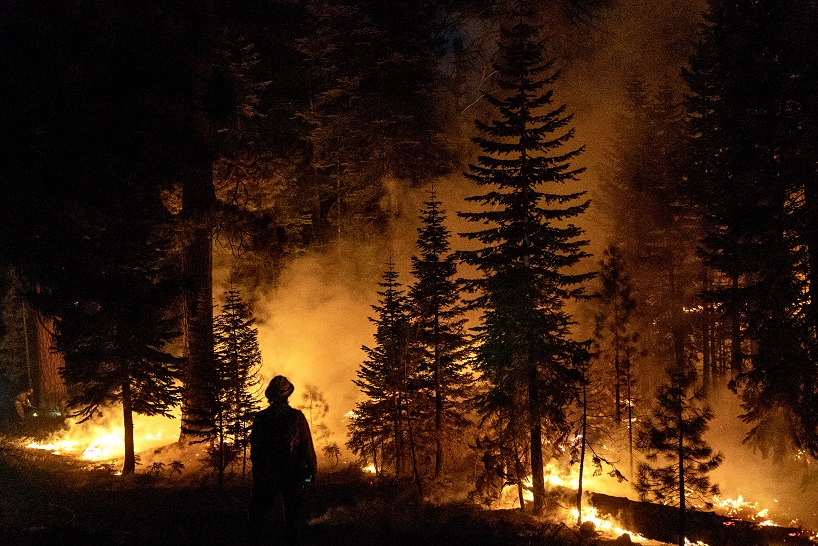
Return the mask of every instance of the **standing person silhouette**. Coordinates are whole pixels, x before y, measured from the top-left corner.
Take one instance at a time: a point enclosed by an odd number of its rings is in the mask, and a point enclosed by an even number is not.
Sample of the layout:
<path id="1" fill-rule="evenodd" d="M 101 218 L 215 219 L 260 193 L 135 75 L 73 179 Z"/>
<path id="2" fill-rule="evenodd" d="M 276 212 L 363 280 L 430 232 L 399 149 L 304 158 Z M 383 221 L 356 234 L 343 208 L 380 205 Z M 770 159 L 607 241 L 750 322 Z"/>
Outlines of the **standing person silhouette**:
<path id="1" fill-rule="evenodd" d="M 313 481 L 317 470 L 317 462 L 308 422 L 302 412 L 289 406 L 288 399 L 295 388 L 286 377 L 278 375 L 271 380 L 265 392 L 270 405 L 255 416 L 250 436 L 252 471 L 254 483 L 250 508 L 250 537 L 259 545 L 263 539 L 266 519 L 271 507 L 280 497 L 283 506 L 285 543 L 291 546 L 301 545 L 300 531 L 306 486 Z"/>

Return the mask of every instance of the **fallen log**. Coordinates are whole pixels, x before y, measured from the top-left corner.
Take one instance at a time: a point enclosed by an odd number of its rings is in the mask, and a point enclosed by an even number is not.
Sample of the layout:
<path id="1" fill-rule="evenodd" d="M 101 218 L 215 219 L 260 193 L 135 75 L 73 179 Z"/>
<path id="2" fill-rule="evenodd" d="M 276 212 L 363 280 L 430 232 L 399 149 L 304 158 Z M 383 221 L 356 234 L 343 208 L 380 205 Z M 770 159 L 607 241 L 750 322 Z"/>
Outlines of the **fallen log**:
<path id="1" fill-rule="evenodd" d="M 754 523 L 709 512 L 687 509 L 686 514 L 685 535 L 693 543 L 700 541 L 711 546 L 816 546 L 809 538 L 807 533 L 800 528 L 790 527 L 764 526 Z M 674 544 L 678 542 L 678 526 L 679 510 L 675 507 L 645 502 L 635 501 L 625 498 L 589 492 L 589 503 L 595 507 L 599 514 L 609 515 L 620 523 L 623 527 L 650 539 Z"/>

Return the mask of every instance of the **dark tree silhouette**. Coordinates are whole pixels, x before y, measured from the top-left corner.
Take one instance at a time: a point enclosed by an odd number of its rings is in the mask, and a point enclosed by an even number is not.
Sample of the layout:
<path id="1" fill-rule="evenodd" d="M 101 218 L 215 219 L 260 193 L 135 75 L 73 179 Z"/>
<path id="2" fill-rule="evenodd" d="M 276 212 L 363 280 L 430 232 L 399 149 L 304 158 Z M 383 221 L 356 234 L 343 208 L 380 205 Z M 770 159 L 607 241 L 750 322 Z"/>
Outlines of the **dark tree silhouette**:
<path id="1" fill-rule="evenodd" d="M 636 303 L 632 293 L 630 277 L 625 270 L 624 258 L 616 245 L 611 245 L 604 252 L 604 258 L 600 264 L 599 279 L 601 283 L 599 295 L 599 307 L 595 317 L 595 331 L 593 343 L 593 351 L 600 363 L 607 367 L 608 373 L 602 372 L 613 380 L 605 383 L 613 390 L 614 421 L 619 426 L 624 411 L 627 425 L 631 478 L 633 478 L 633 412 L 634 400 L 636 393 L 635 384 L 634 361 L 638 353 L 638 332 L 634 331 L 633 319 Z"/>
<path id="2" fill-rule="evenodd" d="M 574 366 L 576 359 L 585 357 L 585 345 L 570 339 L 571 318 L 563 306 L 566 300 L 583 295 L 582 283 L 592 275 L 567 272 L 584 257 L 582 230 L 570 222 L 588 208 L 583 191 L 570 188 L 583 170 L 570 167 L 583 148 L 562 150 L 573 135 L 564 106 L 553 106 L 553 85 L 559 75 L 552 59 L 547 59 L 539 27 L 533 25 L 522 2 L 516 2 L 506 25 L 502 30 L 494 84 L 498 93 L 484 95 L 498 116 L 488 123 L 476 122 L 482 136 L 474 139 L 483 152 L 465 176 L 487 190 L 485 194 L 467 198 L 469 202 L 480 203 L 482 210 L 460 213 L 464 218 L 487 226 L 464 236 L 481 244 L 479 248 L 461 253 L 464 261 L 482 274 L 468 285 L 478 293 L 470 305 L 484 312 L 476 332 L 475 366 L 488 388 L 476 398 L 479 411 L 498 431 L 498 437 L 526 438 L 533 478 L 534 511 L 543 511 L 545 503 L 543 447 L 546 439 L 552 447 L 560 444 L 569 428 L 565 412 L 576 395 L 578 376 Z"/>
<path id="3" fill-rule="evenodd" d="M 254 319 L 247 303 L 243 301 L 240 291 L 231 289 L 225 292 L 221 311 L 214 319 L 214 338 L 215 384 L 211 386 L 215 394 L 213 412 L 205 417 L 207 421 L 196 427 L 198 433 L 208 431 L 207 439 L 215 441 L 213 450 L 216 457 L 220 484 L 226 466 L 235 455 L 241 455 L 243 473 L 246 469 L 247 450 L 249 439 L 249 427 L 259 407 L 257 392 L 260 382 L 257 374 L 262 362 Z"/>
<path id="4" fill-rule="evenodd" d="M 634 485 L 640 497 L 654 499 L 665 504 L 677 504 L 679 508 L 679 546 L 685 546 L 685 511 L 687 506 L 711 506 L 712 496 L 719 493 L 717 485 L 711 485 L 708 474 L 720 465 L 723 459 L 721 453 L 715 454 L 703 437 L 714 414 L 708 407 L 701 405 L 700 398 L 694 391 L 696 376 L 695 371 L 674 369 L 669 372 L 668 381 L 657 390 L 655 406 L 651 414 L 640 425 L 638 433 L 638 445 L 645 455 L 648 461 L 639 465 L 637 480 Z"/>
<path id="5" fill-rule="evenodd" d="M 398 279 L 394 264 L 390 261 L 380 283 L 379 304 L 371 306 L 377 315 L 369 318 L 376 325 L 375 344 L 372 348 L 366 346 L 362 347 L 368 358 L 357 372 L 358 379 L 353 381 L 367 398 L 358 404 L 350 423 L 350 438 L 347 444 L 351 450 L 365 461 L 372 460 L 375 465 L 383 469 L 386 464 L 393 464 L 395 475 L 400 476 L 405 473 L 407 457 L 413 454 L 410 405 L 415 396 L 414 372 L 410 358 L 410 322 L 407 298 Z"/>
<path id="6" fill-rule="evenodd" d="M 587 360 L 578 363 L 577 367 L 581 375 L 578 404 L 579 414 L 579 428 L 577 439 L 571 450 L 572 459 L 579 463 L 577 492 L 576 496 L 577 526 L 582 525 L 582 509 L 583 485 L 586 458 L 590 455 L 594 475 L 600 475 L 607 466 L 609 475 L 621 481 L 625 479 L 616 466 L 617 461 L 601 454 L 606 444 L 610 444 L 615 439 L 613 432 L 619 424 L 611 419 L 608 400 L 611 391 L 605 387 L 610 384 L 609 375 L 600 370 L 598 364 L 592 357 Z"/>
<path id="7" fill-rule="evenodd" d="M 700 305 L 701 264 L 696 252 L 698 217 L 685 199 L 681 162 L 684 137 L 681 106 L 676 93 L 665 83 L 652 85 L 636 74 L 628 79 L 626 87 L 626 101 L 617 122 L 615 136 L 607 167 L 603 172 L 598 204 L 611 220 L 612 240 L 616 242 L 624 259 L 629 263 L 640 265 L 630 270 L 634 297 L 639 303 L 639 312 L 633 316 L 634 326 L 651 352 L 644 361 L 662 369 L 670 365 L 682 367 L 693 347 L 692 337 L 695 314 L 691 312 Z M 639 383 L 649 392 L 655 388 L 650 374 L 643 374 L 645 380 Z"/>
<path id="8" fill-rule="evenodd" d="M 816 92 L 815 41 L 809 38 L 818 30 L 818 8 L 813 2 L 712 2 L 686 79 L 692 92 L 690 103 L 692 148 L 689 179 L 705 220 L 704 255 L 706 262 L 729 281 L 710 292 L 730 316 L 733 327 L 733 359 L 734 385 L 741 394 L 746 412 L 743 419 L 752 424 L 750 439 L 765 450 L 783 448 L 777 432 L 785 426 L 796 446 L 818 457 L 818 319 L 813 288 L 818 286 L 818 230 L 816 226 L 818 195 L 816 180 Z"/>
<path id="9" fill-rule="evenodd" d="M 65 364 L 61 371 L 70 395 L 69 403 L 85 419 L 92 417 L 100 406 L 116 402 L 122 404 L 125 454 L 122 473 L 133 473 L 135 469 L 133 413 L 168 416 L 179 399 L 179 359 L 168 353 L 168 346 L 178 335 L 175 305 L 176 284 L 168 273 L 170 264 L 164 247 L 170 242 L 156 230 L 157 222 L 139 204 L 139 197 L 134 196 L 117 204 L 107 202 L 104 211 L 89 209 L 75 210 L 72 219 L 81 229 L 75 232 L 70 275 L 47 279 L 32 296 L 38 308 L 54 318 L 56 347 L 64 356 Z M 71 301 L 64 300 L 66 293 L 71 295 Z M 131 222 L 122 222 L 123 217 L 130 218 Z"/>
<path id="10" fill-rule="evenodd" d="M 301 114 L 309 126 L 307 135 L 309 170 L 304 173 L 307 190 L 302 196 L 307 199 L 315 230 L 327 238 L 355 235 L 348 225 L 355 221 L 358 227 L 381 228 L 385 219 L 378 204 L 388 189 L 383 179 L 391 177 L 415 184 L 452 170 L 454 153 L 445 136 L 448 128 L 441 110 L 446 103 L 441 63 L 446 53 L 445 44 L 449 13 L 445 4 L 434 0 L 397 0 L 387 3 L 378 1 L 322 0 L 310 5 L 313 27 L 299 42 L 310 76 L 310 104 Z"/>
<path id="11" fill-rule="evenodd" d="M 461 440 L 469 422 L 463 402 L 471 398 L 473 381 L 466 362 L 469 341 L 465 329 L 465 311 L 460 299 L 455 255 L 450 252 L 449 231 L 445 226 L 446 214 L 432 189 L 421 213 L 422 226 L 418 228 L 417 246 L 419 254 L 412 257 L 412 272 L 416 280 L 409 290 L 409 299 L 413 333 L 419 360 L 417 371 L 420 390 L 426 399 L 421 408 L 434 442 L 434 476 L 439 478 L 444 464 L 444 437 L 450 445 Z"/>

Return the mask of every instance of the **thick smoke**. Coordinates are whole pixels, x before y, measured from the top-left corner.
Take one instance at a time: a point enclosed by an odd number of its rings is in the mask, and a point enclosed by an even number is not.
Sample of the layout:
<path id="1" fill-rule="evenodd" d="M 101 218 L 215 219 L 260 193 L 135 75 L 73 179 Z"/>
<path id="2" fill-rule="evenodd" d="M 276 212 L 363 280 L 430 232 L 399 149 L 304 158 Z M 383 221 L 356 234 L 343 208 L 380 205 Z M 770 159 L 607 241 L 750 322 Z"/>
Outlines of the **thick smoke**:
<path id="1" fill-rule="evenodd" d="M 323 393 L 330 407 L 324 422 L 332 434 L 327 442 L 336 442 L 342 449 L 347 439 L 347 414 L 362 397 L 353 381 L 360 366 L 366 357 L 362 345 L 373 346 L 375 325 L 368 319 L 376 314 L 371 306 L 377 303 L 380 280 L 389 260 L 393 261 L 405 290 L 414 281 L 410 274 L 422 202 L 428 198 L 428 188 L 410 189 L 399 181 L 389 180 L 385 183 L 386 196 L 381 205 L 389 214 L 388 238 L 364 243 L 355 241 L 354 236 L 342 237 L 341 245 L 332 245 L 320 252 L 307 252 L 289 261 L 275 286 L 260 289 L 254 297 L 254 307 L 263 359 L 261 375 L 266 383 L 276 374 L 286 375 L 297 387 L 290 400 L 292 406 L 302 405 L 305 385 L 314 385 Z M 435 190 L 446 211 L 453 236 L 452 247 L 457 248 L 457 212 L 464 193 L 460 181 L 436 181 Z"/>
<path id="2" fill-rule="evenodd" d="M 749 427 L 737 417 L 743 413 L 738 397 L 726 389 L 720 389 L 710 398 L 716 415 L 706 438 L 714 449 L 723 453 L 725 462 L 712 473 L 712 481 L 720 486 L 722 499 L 736 499 L 740 496 L 749 504 L 758 506 L 756 513 L 767 508 L 768 513 L 757 519 L 761 521 L 768 519 L 780 526 L 800 525 L 813 530 L 818 529 L 818 471 L 815 461 L 791 448 L 786 438 L 781 438 L 778 454 L 765 454 L 744 443 Z M 745 512 L 749 513 L 754 510 L 748 508 Z"/>
<path id="3" fill-rule="evenodd" d="M 362 398 L 353 380 L 365 356 L 360 346 L 373 344 L 372 304 L 377 303 L 377 284 L 388 260 L 395 262 L 402 284 L 410 283 L 410 258 L 414 251 L 419 210 L 428 188 L 410 189 L 400 180 L 386 180 L 382 209 L 389 212 L 391 220 L 382 240 L 360 243 L 346 233 L 340 244 L 318 251 L 309 251 L 289 261 L 275 286 L 260 288 L 253 297 L 264 361 L 262 374 L 266 382 L 275 374 L 286 374 L 297 386 L 290 402 L 300 406 L 305 385 L 316 385 L 331 407 L 325 421 L 333 436 L 329 439 L 343 447 L 347 437 L 345 414 Z M 587 146 L 576 166 L 587 166 L 581 183 L 593 193 L 608 154 L 622 99 L 627 76 L 637 74 L 654 85 L 667 84 L 684 93 L 680 75 L 695 42 L 695 33 L 705 1 L 638 0 L 612 3 L 591 22 L 570 26 L 563 22 L 544 21 L 562 75 L 556 86 L 555 100 L 574 115 L 575 145 Z M 746 426 L 736 417 L 742 412 L 732 393 L 720 393 L 714 396 L 716 415 L 709 438 L 714 448 L 725 453 L 725 463 L 713 474 L 713 481 L 721 485 L 722 498 L 743 499 L 769 510 L 770 519 L 785 526 L 795 518 L 808 527 L 818 527 L 816 495 L 808 493 L 811 477 L 808 462 L 791 460 L 774 463 L 742 444 Z M 477 192 L 457 173 L 445 181 L 437 181 L 435 187 L 449 218 L 447 226 L 454 234 L 471 229 L 455 213 L 466 208 L 463 198 Z M 593 253 L 598 256 L 607 242 L 603 219 L 593 205 L 582 222 Z M 599 485 L 601 489 L 635 498 L 627 483 L 612 482 Z M 457 131 L 470 124 L 479 107 L 464 108 Z M 453 249 L 463 248 L 465 243 L 455 235 L 452 240 Z M 479 97 L 465 97 L 464 104 L 472 105 Z M 474 158 L 464 157 L 463 168 Z M 591 312 L 579 319 L 586 322 Z"/>

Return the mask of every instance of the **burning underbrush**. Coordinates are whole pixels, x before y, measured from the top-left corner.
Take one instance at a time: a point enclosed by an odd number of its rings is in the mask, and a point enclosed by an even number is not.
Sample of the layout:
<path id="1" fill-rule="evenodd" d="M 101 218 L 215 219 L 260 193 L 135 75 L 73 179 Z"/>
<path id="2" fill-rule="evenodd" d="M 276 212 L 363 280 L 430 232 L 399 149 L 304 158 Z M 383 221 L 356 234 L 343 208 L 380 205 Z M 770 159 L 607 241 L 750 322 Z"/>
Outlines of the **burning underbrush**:
<path id="1" fill-rule="evenodd" d="M 107 469 L 115 473 L 121 468 L 124 455 L 124 433 L 121 410 L 113 408 L 101 411 L 93 418 L 83 422 L 66 419 L 58 431 L 23 437 L 19 442 L 27 449 L 72 459 L 86 469 Z M 134 419 L 134 448 L 136 453 L 138 472 L 155 474 L 166 469 L 169 473 L 178 474 L 185 468 L 188 472 L 197 472 L 206 463 L 207 445 L 202 443 L 182 445 L 178 443 L 179 420 L 165 417 L 136 415 Z"/>
<path id="2" fill-rule="evenodd" d="M 0 535 L 1 544 L 37 544 L 74 543 L 65 536 L 79 537 L 88 543 L 142 544 L 146 543 L 205 544 L 238 543 L 243 530 L 251 485 L 250 474 L 235 464 L 221 490 L 217 486 L 214 471 L 206 463 L 207 450 L 204 444 L 180 445 L 177 441 L 178 420 L 139 417 L 134 427 L 138 463 L 136 476 L 120 476 L 122 433 L 119 415 L 112 411 L 87 423 L 74 423 L 53 433 L 32 438 L 5 438 L 0 445 L 0 477 L 5 497 L 0 500 L 0 530 L 13 538 Z M 576 468 L 551 462 L 545 468 L 550 510 L 543 518 L 521 513 L 516 485 L 500 483 L 492 493 L 483 497 L 475 490 L 477 461 L 464 459 L 457 473 L 423 483 L 422 500 L 414 483 L 376 475 L 351 463 L 325 464 L 309 494 L 309 522 L 305 544 L 504 544 L 590 545 L 595 544 L 640 544 L 651 546 L 674 542 L 678 510 L 673 507 L 635 501 L 627 483 L 622 483 L 605 474 L 586 473 L 583 481 L 582 526 L 577 527 L 576 491 L 578 479 Z M 689 512 L 689 543 L 696 546 L 809 545 L 818 542 L 775 509 L 740 497 L 713 498 L 714 512 Z"/>

